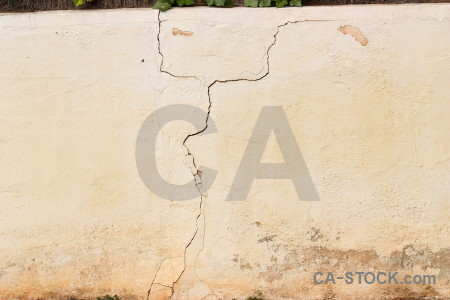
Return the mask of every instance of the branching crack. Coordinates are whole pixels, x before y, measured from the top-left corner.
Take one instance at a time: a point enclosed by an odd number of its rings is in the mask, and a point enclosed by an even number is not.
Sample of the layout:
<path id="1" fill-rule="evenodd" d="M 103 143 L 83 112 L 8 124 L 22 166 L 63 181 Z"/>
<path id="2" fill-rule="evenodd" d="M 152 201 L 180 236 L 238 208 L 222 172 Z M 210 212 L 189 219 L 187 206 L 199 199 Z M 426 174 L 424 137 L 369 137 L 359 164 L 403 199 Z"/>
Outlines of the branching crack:
<path id="1" fill-rule="evenodd" d="M 195 76 L 175 75 L 169 72 L 170 71 L 163 70 L 164 60 L 164 56 L 161 51 L 160 32 L 161 34 L 161 25 L 163 21 L 161 19 L 161 11 L 158 11 L 158 32 L 157 36 L 158 48 L 159 55 L 161 56 L 161 62 L 159 66 L 159 72 L 167 74 L 175 78 L 191 78 L 200 79 Z"/>
<path id="2" fill-rule="evenodd" d="M 178 282 L 186 270 L 186 254 L 188 249 L 194 241 L 199 231 L 198 223 L 200 218 L 203 217 L 203 242 L 205 237 L 205 232 L 206 226 L 204 212 L 204 204 L 207 197 L 206 192 L 202 192 L 202 181 L 201 177 L 202 173 L 197 167 L 194 156 L 186 144 L 189 138 L 203 133 L 208 127 L 208 123 L 210 116 L 212 104 L 211 97 L 211 88 L 218 83 L 223 83 L 243 81 L 248 81 L 253 82 L 261 80 L 270 74 L 270 58 L 269 53 L 272 47 L 276 44 L 277 38 L 281 28 L 290 24 L 312 21 L 320 21 L 318 20 L 299 20 L 297 21 L 288 21 L 283 24 L 277 26 L 277 30 L 273 36 L 273 41 L 266 50 L 266 72 L 263 74 L 255 78 L 242 78 L 223 80 L 215 80 L 207 86 L 208 102 L 209 102 L 205 125 L 202 129 L 192 134 L 190 134 L 183 140 L 183 145 L 187 150 L 187 156 L 191 157 L 194 168 L 192 172 L 196 186 L 201 198 L 200 200 L 199 211 L 196 218 L 196 229 L 192 237 L 184 250 L 184 267 L 177 279 L 173 282 L 172 287 L 155 282 L 164 260 L 162 262 L 155 275 L 148 293 L 147 300 L 149 299 L 153 285 L 156 284 L 167 287 L 171 289 L 171 294 L 169 298 L 170 300 L 174 296 L 175 290 L 175 286 Z M 196 76 L 176 75 L 169 72 L 163 69 L 164 60 L 164 56 L 161 50 L 160 36 L 161 32 L 161 23 L 163 22 L 160 17 L 161 13 L 160 11 L 158 14 L 158 32 L 157 37 L 158 47 L 158 51 L 161 57 L 161 62 L 159 66 L 159 71 L 176 78 L 193 78 L 199 80 Z M 203 250 L 203 245 L 202 248 L 197 255 Z"/>
<path id="3" fill-rule="evenodd" d="M 146 300 L 150 300 L 149 299 L 151 292 L 152 289 L 154 284 L 158 284 L 156 283 L 155 282 L 155 281 L 159 272 L 159 271 L 161 268 L 163 264 L 167 258 L 164 258 L 161 262 L 155 274 L 150 287 L 149 291 L 148 291 Z"/>

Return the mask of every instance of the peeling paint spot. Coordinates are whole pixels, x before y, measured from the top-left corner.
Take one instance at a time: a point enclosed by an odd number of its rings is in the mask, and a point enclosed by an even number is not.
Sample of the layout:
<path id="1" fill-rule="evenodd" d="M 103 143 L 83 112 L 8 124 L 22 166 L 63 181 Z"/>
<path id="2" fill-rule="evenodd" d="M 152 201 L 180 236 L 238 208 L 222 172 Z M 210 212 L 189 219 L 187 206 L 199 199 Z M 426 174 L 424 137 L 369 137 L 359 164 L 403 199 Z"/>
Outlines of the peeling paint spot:
<path id="1" fill-rule="evenodd" d="M 356 41 L 360 43 L 362 46 L 366 46 L 367 45 L 369 41 L 368 40 L 362 33 L 360 29 L 351 25 L 346 25 L 338 28 L 338 32 L 339 31 L 344 34 L 349 34 L 353 37 L 354 37 Z"/>
<path id="2" fill-rule="evenodd" d="M 193 32 L 187 31 L 183 31 L 177 28 L 173 28 L 172 30 L 172 34 L 175 36 L 178 35 L 189 36 L 193 35 Z"/>

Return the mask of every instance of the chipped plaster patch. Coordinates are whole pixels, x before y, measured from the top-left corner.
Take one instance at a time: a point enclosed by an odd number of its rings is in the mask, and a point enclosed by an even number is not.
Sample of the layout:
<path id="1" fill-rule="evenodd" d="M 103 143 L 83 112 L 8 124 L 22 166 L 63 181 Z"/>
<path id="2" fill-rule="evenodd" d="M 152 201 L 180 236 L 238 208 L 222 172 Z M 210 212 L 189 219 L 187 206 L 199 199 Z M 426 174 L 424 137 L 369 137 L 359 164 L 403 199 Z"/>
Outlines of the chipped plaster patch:
<path id="1" fill-rule="evenodd" d="M 172 31 L 172 35 L 176 36 L 177 35 L 188 36 L 192 36 L 193 34 L 193 32 L 189 31 L 184 31 L 177 28 L 173 28 Z"/>
<path id="2" fill-rule="evenodd" d="M 351 25 L 346 25 L 338 28 L 338 32 L 339 31 L 344 34 L 349 34 L 353 37 L 354 37 L 356 41 L 360 43 L 362 46 L 366 46 L 367 45 L 369 41 L 368 40 L 362 33 L 360 29 Z"/>

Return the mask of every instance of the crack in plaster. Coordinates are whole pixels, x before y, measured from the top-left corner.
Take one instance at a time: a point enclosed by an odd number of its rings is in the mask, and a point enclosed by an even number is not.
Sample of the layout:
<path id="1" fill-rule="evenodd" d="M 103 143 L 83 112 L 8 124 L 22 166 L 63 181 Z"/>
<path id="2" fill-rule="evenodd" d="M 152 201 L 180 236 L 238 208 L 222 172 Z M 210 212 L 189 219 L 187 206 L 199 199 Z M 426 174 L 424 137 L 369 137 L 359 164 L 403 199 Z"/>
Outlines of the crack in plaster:
<path id="1" fill-rule="evenodd" d="M 159 66 L 159 70 L 162 74 L 163 73 L 170 75 L 171 77 L 178 78 L 193 78 L 199 80 L 201 80 L 195 76 L 177 75 L 175 75 L 169 72 L 170 71 L 163 70 L 164 58 L 164 56 L 161 51 L 160 35 L 161 33 L 161 25 L 163 21 L 162 19 L 161 21 L 161 11 L 158 11 L 158 30 L 157 39 L 158 47 L 158 51 L 161 57 L 161 62 Z"/>
<path id="2" fill-rule="evenodd" d="M 150 298 L 152 288 L 156 284 L 162 286 L 167 287 L 171 289 L 171 294 L 169 300 L 173 296 L 175 292 L 174 287 L 184 273 L 186 269 L 186 254 L 187 250 L 194 240 L 197 235 L 199 229 L 198 226 L 198 221 L 202 214 L 202 210 L 204 198 L 204 196 L 201 192 L 201 179 L 199 171 L 195 163 L 195 159 L 185 144 L 186 140 L 192 135 L 190 135 L 185 138 L 183 142 L 183 146 L 187 149 L 187 156 L 192 157 L 192 162 L 195 172 L 191 171 L 194 177 L 195 185 L 201 195 L 199 212 L 196 218 L 196 229 L 192 237 L 189 242 L 185 247 L 184 252 L 184 266 L 182 271 L 176 280 L 172 284 L 172 286 L 162 284 L 155 281 L 161 269 L 162 265 L 167 258 L 168 257 L 164 258 L 159 267 L 155 273 L 152 283 L 147 294 L 147 300 Z M 163 22 L 161 19 L 161 11 L 158 12 L 158 35 L 157 33 L 158 51 L 161 58 L 161 62 L 159 66 L 159 72 L 167 74 L 175 78 L 193 78 L 197 80 L 201 80 L 195 76 L 183 76 L 175 75 L 163 69 L 164 60 L 164 56 L 161 50 L 160 36 L 161 32 L 161 23 Z"/>
<path id="3" fill-rule="evenodd" d="M 152 289 L 154 284 L 162 285 L 163 284 L 155 283 L 155 281 L 156 279 L 160 269 L 167 258 L 167 257 L 163 259 L 160 264 L 156 272 L 155 273 L 154 277 L 151 284 L 150 288 L 147 294 L 146 300 L 148 300 L 150 296 L 151 292 Z"/>
<path id="4" fill-rule="evenodd" d="M 201 199 L 200 198 L 199 212 L 196 218 L 196 229 L 192 237 L 184 250 L 184 267 L 177 279 L 170 286 L 155 282 L 162 265 L 166 258 L 162 261 L 155 274 L 147 296 L 147 300 L 149 299 L 153 285 L 157 284 L 171 289 L 171 294 L 168 299 L 172 299 L 175 293 L 175 286 L 186 271 L 186 259 L 187 251 L 195 239 L 199 231 L 198 223 L 201 216 L 203 220 L 203 228 L 202 247 L 196 256 L 196 260 L 204 248 L 204 244 L 206 225 L 206 221 L 204 213 L 204 202 L 206 201 L 207 195 L 203 190 L 201 177 L 202 172 L 197 167 L 194 156 L 190 151 L 186 144 L 187 140 L 192 137 L 203 133 L 208 127 L 208 123 L 210 116 L 212 104 L 211 95 L 211 90 L 214 85 L 218 83 L 225 83 L 243 81 L 255 82 L 263 79 L 270 74 L 270 57 L 269 53 L 271 49 L 277 42 L 277 36 L 279 33 L 281 28 L 290 24 L 294 24 L 302 22 L 317 21 L 325 21 L 323 20 L 297 20 L 295 21 L 288 21 L 280 25 L 277 25 L 277 29 L 273 37 L 273 41 L 267 49 L 265 54 L 266 58 L 266 66 L 262 68 L 260 73 L 266 68 L 266 72 L 260 76 L 253 78 L 241 78 L 222 80 L 215 80 L 207 86 L 207 90 L 208 100 L 209 104 L 204 128 L 192 134 L 189 134 L 184 140 L 182 144 L 187 150 L 187 156 L 191 157 L 194 171 L 191 169 L 196 187 L 199 192 Z M 191 75 L 177 75 L 173 74 L 168 71 L 163 69 L 164 60 L 164 56 L 161 50 L 161 41 L 160 39 L 162 19 L 161 21 L 161 12 L 158 12 L 158 32 L 157 37 L 158 47 L 158 51 L 161 57 L 161 62 L 159 66 L 159 71 L 175 78 L 191 78 L 202 81 L 202 80 L 195 76 Z M 211 292 L 209 295 L 217 296 L 211 288 Z"/>

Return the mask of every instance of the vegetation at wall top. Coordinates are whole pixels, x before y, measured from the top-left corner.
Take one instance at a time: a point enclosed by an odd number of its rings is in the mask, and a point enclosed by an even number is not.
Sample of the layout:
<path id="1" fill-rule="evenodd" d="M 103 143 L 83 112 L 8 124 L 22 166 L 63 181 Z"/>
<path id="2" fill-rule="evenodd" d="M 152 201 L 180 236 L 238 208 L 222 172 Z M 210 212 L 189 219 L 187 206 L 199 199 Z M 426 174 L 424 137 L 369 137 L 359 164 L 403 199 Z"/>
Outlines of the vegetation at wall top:
<path id="1" fill-rule="evenodd" d="M 242 5 L 249 7 L 271 7 L 269 6 L 283 7 L 288 5 L 293 6 L 301 6 L 301 0 L 244 0 Z M 190 6 L 196 4 L 195 0 L 157 0 L 153 8 L 163 11 L 170 9 L 171 7 L 175 5 L 180 7 L 185 6 Z M 229 7 L 235 6 L 232 0 L 204 0 L 208 6 Z M 90 2 L 93 0 L 73 0 L 76 7 L 81 6 L 88 2 Z"/>
<path id="2" fill-rule="evenodd" d="M 241 6 L 258 7 L 275 6 L 277 7 L 290 6 L 332 5 L 361 4 L 383 4 L 406 3 L 450 3 L 450 0 L 0 0 L 0 12 L 24 12 L 54 10 L 81 9 L 109 9 L 122 8 L 151 7 L 162 10 L 166 10 L 175 6 L 203 6 L 207 5 L 211 6 L 224 7 Z"/>
<path id="3" fill-rule="evenodd" d="M 156 2 L 153 6 L 153 8 L 163 11 L 167 10 L 175 6 L 191 6 L 197 4 L 207 4 L 208 6 L 227 7 L 232 7 L 236 4 L 231 0 L 199 0 L 205 2 L 201 3 L 195 1 L 197 0 L 156 0 Z M 408 0 L 339 0 L 316 0 L 316 2 L 326 2 L 324 4 L 348 4 L 359 4 L 382 3 L 390 4 L 391 3 L 409 3 L 413 2 L 417 3 L 426 2 L 450 2 L 450 0 Z M 238 4 L 249 7 L 266 7 L 275 6 L 279 8 L 286 6 L 302 6 L 302 0 L 242 0 L 244 2 L 238 1 Z M 80 6 L 88 2 L 92 2 L 94 0 L 73 0 L 76 7 Z M 346 1 L 351 1 L 350 3 L 346 3 Z"/>

